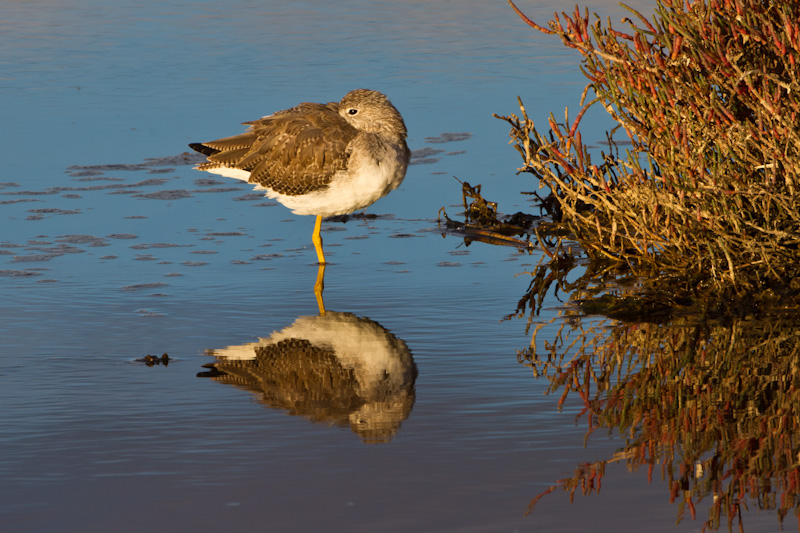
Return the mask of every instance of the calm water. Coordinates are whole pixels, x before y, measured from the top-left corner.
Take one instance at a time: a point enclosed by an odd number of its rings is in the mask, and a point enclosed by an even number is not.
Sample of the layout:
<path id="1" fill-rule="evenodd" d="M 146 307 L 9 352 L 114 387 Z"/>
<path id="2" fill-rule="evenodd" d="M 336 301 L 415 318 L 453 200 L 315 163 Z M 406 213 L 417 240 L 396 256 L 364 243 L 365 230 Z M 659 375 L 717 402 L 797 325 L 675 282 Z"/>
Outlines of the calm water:
<path id="1" fill-rule="evenodd" d="M 4 168 L 0 177 L 0 302 L 3 426 L 0 435 L 0 514 L 6 531 L 531 531 L 700 530 L 703 520 L 675 522 L 677 511 L 662 483 L 618 465 L 608 466 L 602 492 L 570 503 L 567 495 L 552 495 L 525 517 L 530 500 L 584 462 L 610 457 L 622 444 L 615 435 L 595 432 L 585 445 L 586 425 L 574 422 L 582 407 L 571 397 L 563 407 L 516 357 L 531 341 L 525 318 L 505 320 L 525 292 L 539 255 L 443 237 L 435 219 L 441 206 L 457 218 L 461 179 L 476 184 L 507 213 L 533 209 L 520 191 L 537 189 L 529 178 L 515 175 L 519 155 L 507 144 L 507 127 L 490 114 L 515 112 L 519 94 L 537 122 L 574 104 L 584 86 L 571 53 L 523 26 L 505 2 L 234 1 L 189 2 L 40 1 L 0 1 L 0 90 Z M 312 288 L 318 272 L 310 235 L 314 219 L 295 216 L 240 184 L 196 172 L 182 155 L 188 143 L 240 132 L 239 123 L 303 101 L 334 101 L 356 86 L 386 92 L 405 117 L 416 159 L 402 187 L 367 210 L 378 218 L 325 224 L 325 303 L 333 313 L 320 320 Z M 570 3 L 519 2 L 539 22 Z M 778 524 L 773 514 L 752 512 L 748 523 L 769 531 Z M 554 296 L 538 319 L 547 324 L 562 306 Z M 169 365 L 146 366 L 141 357 L 169 353 Z M 605 119 L 589 116 L 586 130 L 600 138 Z M 339 354 L 312 349 L 313 340 L 330 339 Z M 619 8 L 604 0 L 593 3 L 599 12 L 620 14 Z M 559 323 L 546 325 L 538 341 L 553 340 Z M 304 335 L 309 345 L 289 346 L 281 340 Z M 365 351 L 375 355 L 366 367 L 358 360 Z M 450 142 L 442 133 L 467 133 Z"/>

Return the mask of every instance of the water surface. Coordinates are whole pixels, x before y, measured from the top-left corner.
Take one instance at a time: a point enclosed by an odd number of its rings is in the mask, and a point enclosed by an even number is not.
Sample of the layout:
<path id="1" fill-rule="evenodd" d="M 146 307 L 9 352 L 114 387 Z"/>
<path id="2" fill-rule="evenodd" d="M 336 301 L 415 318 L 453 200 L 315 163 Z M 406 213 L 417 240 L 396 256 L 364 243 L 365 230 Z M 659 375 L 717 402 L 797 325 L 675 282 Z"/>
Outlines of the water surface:
<path id="1" fill-rule="evenodd" d="M 2 140 L 6 156 L 0 183 L 0 319 L 3 335 L 0 513 L 8 531 L 506 531 L 582 531 L 699 529 L 701 521 L 676 521 L 663 487 L 618 465 L 607 472 L 602 493 L 585 498 L 552 497 L 526 517 L 529 501 L 582 462 L 609 456 L 622 444 L 618 436 L 594 434 L 585 448 L 586 427 L 575 422 L 581 403 L 571 398 L 562 408 L 516 356 L 531 343 L 526 318 L 505 320 L 525 292 L 540 254 L 444 238 L 435 218 L 440 207 L 458 216 L 461 180 L 479 184 L 504 213 L 535 210 L 521 191 L 537 190 L 530 178 L 514 175 L 520 158 L 507 143 L 507 126 L 490 114 L 515 112 L 519 94 L 537 122 L 576 104 L 584 85 L 570 52 L 526 28 L 504 2 L 321 2 L 102 2 L 2 2 L 0 77 Z M 298 217 L 240 184 L 192 171 L 185 144 L 237 133 L 241 123 L 302 101 L 333 101 L 357 86 L 385 91 L 405 117 L 416 158 L 402 187 L 367 210 L 378 217 L 325 224 L 323 236 L 331 264 L 325 272 L 325 303 L 341 320 L 320 325 L 313 287 L 317 274 L 309 217 Z M 328 338 L 357 335 L 395 374 L 384 383 L 347 357 L 311 349 L 310 333 L 300 355 L 270 348 L 304 325 Z M 538 21 L 571 4 L 520 2 Z M 254 367 L 256 345 L 265 361 L 283 361 L 278 374 Z M 538 320 L 547 324 L 563 305 L 554 296 Z M 586 128 L 602 139 L 603 116 L 589 116 Z M 169 353 L 169 364 L 146 365 L 143 356 Z M 620 14 L 620 8 L 603 0 L 597 11 Z M 776 521 L 766 512 L 764 531 Z"/>

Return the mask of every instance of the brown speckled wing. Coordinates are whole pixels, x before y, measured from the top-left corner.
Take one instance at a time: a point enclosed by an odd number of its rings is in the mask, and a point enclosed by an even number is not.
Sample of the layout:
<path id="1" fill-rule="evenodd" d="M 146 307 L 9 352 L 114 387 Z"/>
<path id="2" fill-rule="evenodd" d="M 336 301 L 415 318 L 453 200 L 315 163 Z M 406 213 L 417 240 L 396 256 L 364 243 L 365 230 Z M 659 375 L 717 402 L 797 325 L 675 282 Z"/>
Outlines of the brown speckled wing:
<path id="1" fill-rule="evenodd" d="M 245 123 L 252 127 L 243 134 L 202 144 L 219 152 L 208 157 L 209 162 L 199 166 L 201 170 L 223 166 L 251 171 L 249 182 L 259 184 L 284 195 L 300 195 L 309 193 L 327 186 L 335 173 L 346 168 L 349 155 L 347 146 L 357 133 L 356 129 L 338 115 L 338 103 L 321 104 L 305 103 L 255 121 Z"/>

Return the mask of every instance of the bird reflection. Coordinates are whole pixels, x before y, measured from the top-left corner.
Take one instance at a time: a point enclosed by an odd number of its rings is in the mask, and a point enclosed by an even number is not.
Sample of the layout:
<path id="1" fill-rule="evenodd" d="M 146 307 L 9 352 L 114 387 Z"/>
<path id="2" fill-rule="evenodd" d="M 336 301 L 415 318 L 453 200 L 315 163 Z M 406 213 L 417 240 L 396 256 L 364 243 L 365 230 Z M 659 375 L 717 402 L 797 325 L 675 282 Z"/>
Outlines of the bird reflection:
<path id="1" fill-rule="evenodd" d="M 409 415 L 415 400 L 416 365 L 406 344 L 376 322 L 347 313 L 327 311 L 316 316 L 299 317 L 288 327 L 256 342 L 206 351 L 217 359 L 205 366 L 208 370 L 197 375 L 246 389 L 259 395 L 259 401 L 271 407 L 288 410 L 289 414 L 305 417 L 312 421 L 343 427 L 348 426 L 366 443 L 387 443 L 397 432 L 401 424 Z"/>

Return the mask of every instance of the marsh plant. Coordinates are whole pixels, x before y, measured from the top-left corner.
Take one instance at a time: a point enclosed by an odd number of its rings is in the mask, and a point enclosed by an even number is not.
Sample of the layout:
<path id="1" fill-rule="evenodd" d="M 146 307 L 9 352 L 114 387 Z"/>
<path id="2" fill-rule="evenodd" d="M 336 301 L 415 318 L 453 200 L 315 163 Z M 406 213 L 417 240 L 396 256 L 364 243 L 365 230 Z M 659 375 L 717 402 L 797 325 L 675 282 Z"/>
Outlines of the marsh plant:
<path id="1" fill-rule="evenodd" d="M 799 2 L 765 2 L 761 0 L 657 0 L 653 17 L 649 20 L 631 8 L 622 30 L 580 11 L 555 17 L 546 28 L 530 20 L 509 0 L 524 22 L 544 33 L 554 35 L 582 55 L 582 70 L 588 80 L 578 113 L 560 122 L 551 114 L 545 131 L 533 123 L 520 99 L 521 114 L 503 117 L 511 126 L 511 138 L 525 162 L 519 171 L 530 173 L 552 194 L 554 218 L 570 231 L 592 259 L 610 260 L 640 274 L 679 276 L 686 286 L 710 286 L 740 293 L 752 291 L 796 292 L 800 285 L 800 12 Z M 580 122 L 588 108 L 602 105 L 618 125 L 608 135 L 608 151 L 593 154 L 581 137 Z"/>

